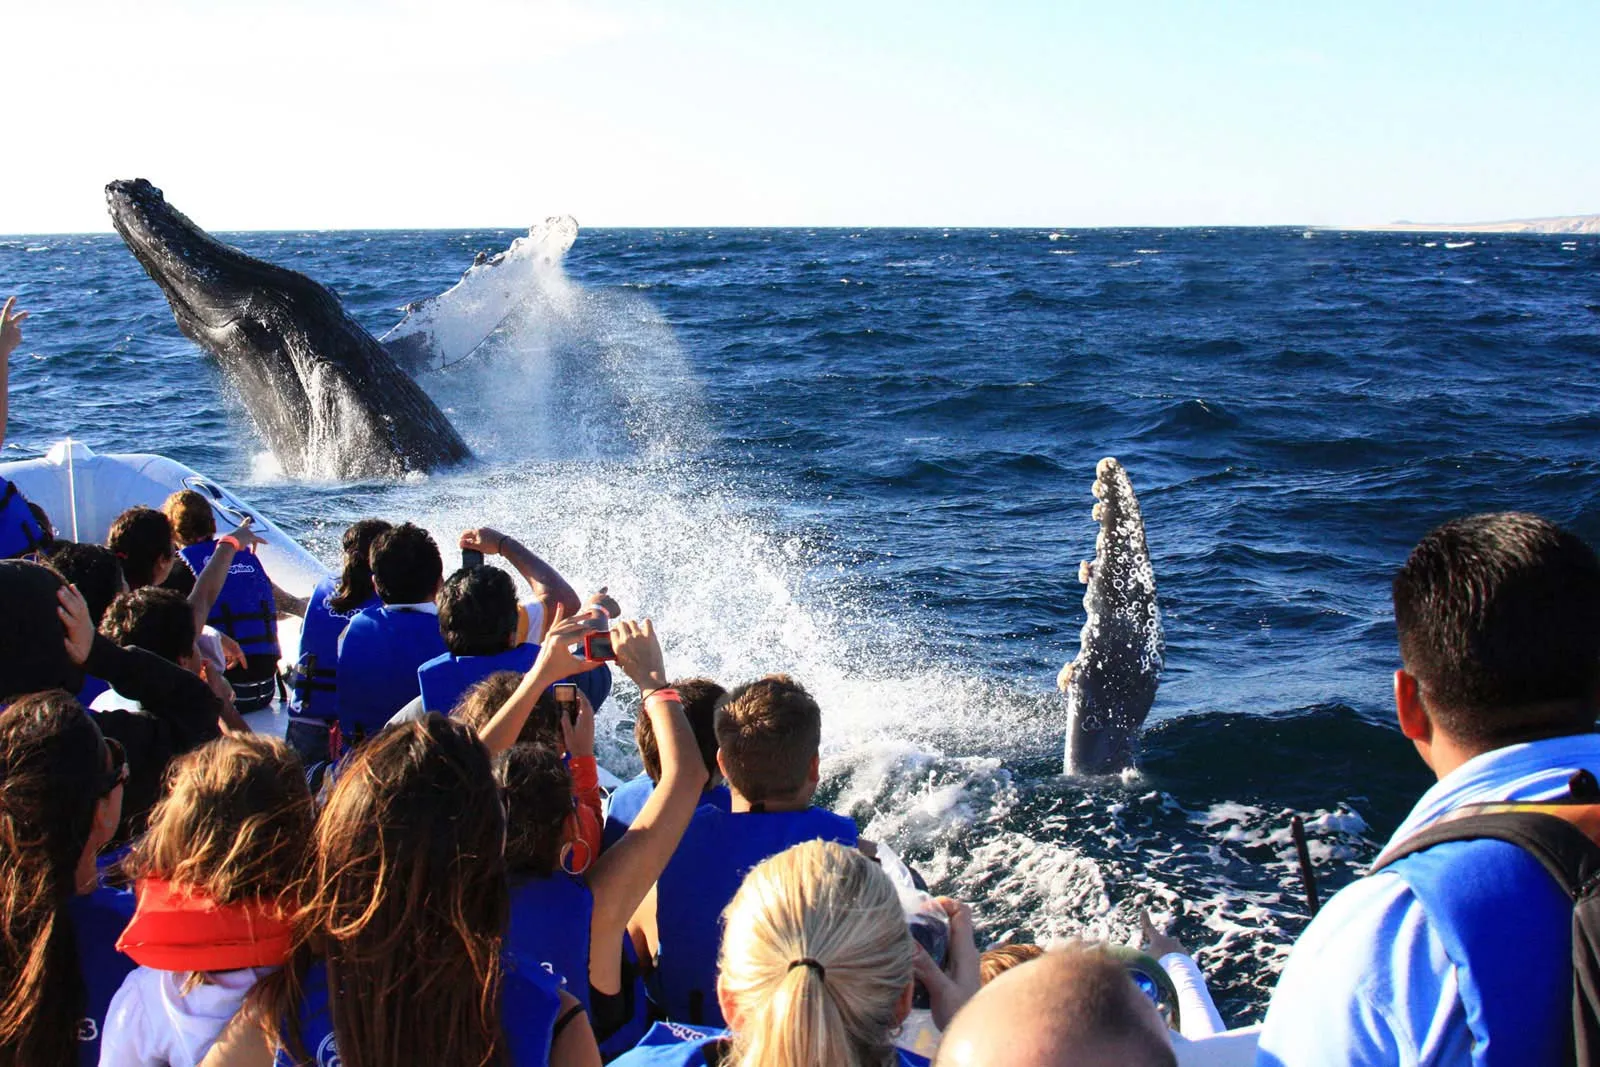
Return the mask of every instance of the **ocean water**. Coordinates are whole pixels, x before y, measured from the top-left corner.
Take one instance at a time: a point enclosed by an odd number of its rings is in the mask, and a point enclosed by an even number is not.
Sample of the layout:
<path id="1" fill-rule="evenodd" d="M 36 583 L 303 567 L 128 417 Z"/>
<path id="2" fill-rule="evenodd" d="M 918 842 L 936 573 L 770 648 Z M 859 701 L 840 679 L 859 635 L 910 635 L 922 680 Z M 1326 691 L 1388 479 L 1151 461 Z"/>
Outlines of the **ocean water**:
<path id="1" fill-rule="evenodd" d="M 975 907 L 984 937 L 1134 936 L 1143 905 L 1195 950 L 1230 1021 L 1255 1019 L 1306 913 L 1287 824 L 1304 814 L 1324 893 L 1354 878 L 1430 779 L 1389 720 L 1390 673 L 1396 665 L 1387 581 L 1419 535 L 1444 518 L 1478 509 L 1535 509 L 1599 542 L 1600 239 L 1247 230 L 1062 231 L 588 231 L 474 358 L 423 380 L 480 456 L 466 469 L 389 484 L 303 484 L 282 478 L 209 358 L 178 334 L 164 298 L 114 236 L 0 238 L 0 286 L 33 312 L 13 368 L 8 459 L 36 454 L 69 433 L 104 451 L 162 451 L 229 483 L 330 562 L 344 524 L 369 513 L 423 522 L 442 538 L 483 522 L 523 537 L 584 590 L 607 584 L 628 609 L 657 619 L 674 673 L 706 672 L 730 684 L 779 669 L 810 685 L 825 709 L 824 798 Z M 1141 496 L 1166 627 L 1167 664 L 1138 771 L 1095 781 L 1061 776 L 1063 707 L 1052 686 L 1084 623 L 1076 564 L 1093 553 L 1090 483 L 1102 455 L 1120 457 Z M 375 334 L 399 320 L 398 306 L 448 288 L 477 251 L 505 248 L 515 231 L 238 234 L 229 241 L 326 282 Z M 602 718 L 603 760 L 628 771 L 632 704 L 625 694 Z"/>

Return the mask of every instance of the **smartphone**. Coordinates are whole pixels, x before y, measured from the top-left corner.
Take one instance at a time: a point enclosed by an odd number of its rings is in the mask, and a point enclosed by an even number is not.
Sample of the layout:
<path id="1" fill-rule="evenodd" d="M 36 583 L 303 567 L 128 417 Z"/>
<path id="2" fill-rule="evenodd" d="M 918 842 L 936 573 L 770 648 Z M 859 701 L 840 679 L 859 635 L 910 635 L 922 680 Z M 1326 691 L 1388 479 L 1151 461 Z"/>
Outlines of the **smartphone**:
<path id="1" fill-rule="evenodd" d="M 592 661 L 610 661 L 616 659 L 610 636 L 609 631 L 590 631 L 584 635 L 582 646 L 583 658 Z"/>
<path id="2" fill-rule="evenodd" d="M 466 569 L 474 569 L 484 566 L 484 555 L 482 551 L 476 549 L 464 548 L 461 553 L 462 557 L 462 567 Z"/>
<path id="3" fill-rule="evenodd" d="M 578 718 L 579 710 L 576 685 L 571 683 L 556 683 L 552 688 L 555 702 L 559 711 L 565 714 L 568 722 L 575 725 Z"/>

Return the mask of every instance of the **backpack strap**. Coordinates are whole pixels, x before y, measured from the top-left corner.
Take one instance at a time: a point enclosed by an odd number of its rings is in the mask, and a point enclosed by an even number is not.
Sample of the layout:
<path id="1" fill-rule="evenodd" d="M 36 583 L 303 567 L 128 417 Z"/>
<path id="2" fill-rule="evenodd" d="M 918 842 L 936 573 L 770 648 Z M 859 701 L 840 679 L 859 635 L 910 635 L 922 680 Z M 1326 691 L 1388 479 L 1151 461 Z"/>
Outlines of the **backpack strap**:
<path id="1" fill-rule="evenodd" d="M 1462 807 L 1414 834 L 1380 856 L 1373 869 L 1374 873 L 1404 858 L 1446 842 L 1493 839 L 1519 846 L 1539 863 L 1574 902 L 1588 884 L 1600 874 L 1600 846 L 1587 830 L 1591 827 L 1600 834 L 1600 804 L 1555 802 L 1547 804 L 1487 804 Z"/>

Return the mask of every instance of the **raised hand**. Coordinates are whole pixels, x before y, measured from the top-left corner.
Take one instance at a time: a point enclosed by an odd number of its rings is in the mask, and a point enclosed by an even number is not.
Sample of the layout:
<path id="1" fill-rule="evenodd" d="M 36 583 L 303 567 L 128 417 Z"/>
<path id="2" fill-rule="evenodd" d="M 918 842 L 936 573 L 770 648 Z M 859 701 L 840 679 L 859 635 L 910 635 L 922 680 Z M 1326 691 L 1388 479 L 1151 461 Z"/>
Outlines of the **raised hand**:
<path id="1" fill-rule="evenodd" d="M 1143 951 L 1159 960 L 1163 956 L 1173 953 L 1186 953 L 1184 946 L 1174 937 L 1162 930 L 1157 929 L 1151 919 L 1147 909 L 1140 908 L 1140 922 L 1143 944 Z"/>
<path id="2" fill-rule="evenodd" d="M 490 527 L 465 530 L 459 537 L 459 547 L 464 550 L 477 550 L 486 555 L 498 555 L 506 539 L 504 534 Z"/>
<path id="3" fill-rule="evenodd" d="M 642 691 L 662 687 L 667 684 L 662 651 L 651 620 L 646 619 L 638 621 L 620 620 L 612 623 L 610 634 L 617 664 Z"/>
<path id="4" fill-rule="evenodd" d="M 529 674 L 551 681 L 567 678 L 598 666 L 597 662 L 587 660 L 581 655 L 583 634 L 593 629 L 592 620 L 582 617 L 568 618 L 558 609 L 541 645 L 539 654 Z M 575 645 L 578 651 L 575 655 L 572 649 Z"/>
<path id="5" fill-rule="evenodd" d="M 20 325 L 28 316 L 28 311 L 13 312 L 16 298 L 12 296 L 6 300 L 0 312 L 0 361 L 7 359 L 20 343 L 22 338 Z"/>
<path id="6" fill-rule="evenodd" d="M 58 616 L 64 628 L 64 643 L 71 662 L 78 667 L 84 665 L 89 657 L 96 631 L 85 600 L 73 584 L 63 584 L 58 591 Z"/>
<path id="7" fill-rule="evenodd" d="M 266 542 L 253 530 L 253 517 L 247 515 L 240 524 L 228 534 L 238 541 L 241 550 L 254 548 Z"/>

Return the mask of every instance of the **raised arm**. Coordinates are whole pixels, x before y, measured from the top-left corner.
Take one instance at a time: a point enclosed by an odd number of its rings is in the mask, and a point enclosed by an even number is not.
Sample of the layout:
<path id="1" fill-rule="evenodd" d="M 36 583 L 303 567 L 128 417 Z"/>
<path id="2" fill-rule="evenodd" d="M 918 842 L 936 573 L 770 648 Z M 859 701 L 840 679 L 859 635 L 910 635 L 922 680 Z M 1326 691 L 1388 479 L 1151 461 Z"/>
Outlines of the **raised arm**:
<path id="1" fill-rule="evenodd" d="M 0 312 L 0 448 L 4 445 L 8 415 L 9 373 L 9 357 L 21 342 L 20 324 L 27 318 L 28 311 L 14 312 L 15 296 L 7 298 Z"/>
<path id="2" fill-rule="evenodd" d="M 236 552 L 263 543 L 253 531 L 253 519 L 247 516 L 239 526 L 218 540 L 217 547 L 198 576 L 188 598 L 195 620 L 196 633 L 203 629 L 227 578 Z"/>
<path id="3" fill-rule="evenodd" d="M 586 618 L 565 619 L 558 616 L 541 645 L 539 655 L 514 692 L 480 731 L 480 738 L 493 758 L 509 750 L 516 742 L 526 721 L 543 693 L 551 684 L 600 665 L 571 654 L 569 645 L 591 627 L 593 621 Z"/>
<path id="4" fill-rule="evenodd" d="M 660 647 L 649 619 L 638 623 L 620 621 L 612 624 L 611 632 L 618 664 L 641 689 L 643 713 L 649 716 L 660 751 L 661 778 L 642 810 L 622 838 L 596 861 L 586 876 L 593 898 L 590 963 L 590 984 L 605 994 L 621 990 L 621 962 L 617 948 L 632 916 L 663 872 L 690 822 L 708 777 L 682 706 L 667 686 Z"/>
<path id="5" fill-rule="evenodd" d="M 577 615 L 583 609 L 578 595 L 557 571 L 520 542 L 492 528 L 485 527 L 463 532 L 459 542 L 461 549 L 477 549 L 487 555 L 501 555 L 525 578 L 543 609 L 543 617 L 546 622 L 555 618 L 558 612 L 569 617 Z M 536 635 L 542 642 L 543 633 Z"/>

